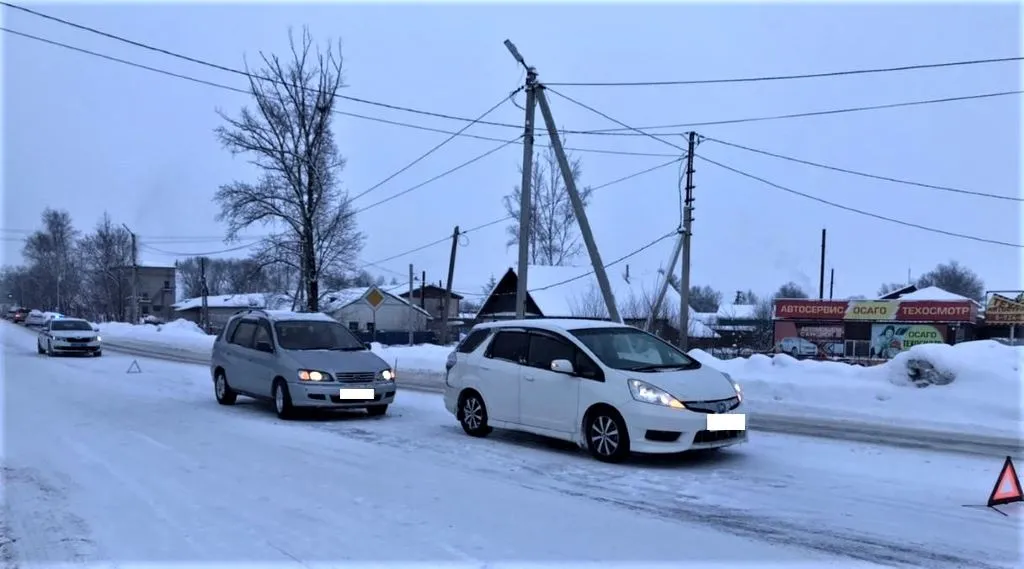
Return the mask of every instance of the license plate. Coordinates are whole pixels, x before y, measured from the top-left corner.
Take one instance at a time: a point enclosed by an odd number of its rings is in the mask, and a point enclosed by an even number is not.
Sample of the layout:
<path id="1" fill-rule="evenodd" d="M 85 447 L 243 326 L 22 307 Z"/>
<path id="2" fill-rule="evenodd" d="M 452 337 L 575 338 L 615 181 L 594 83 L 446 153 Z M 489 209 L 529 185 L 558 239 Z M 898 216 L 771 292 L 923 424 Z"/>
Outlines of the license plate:
<path id="1" fill-rule="evenodd" d="M 742 431 L 746 430 L 745 425 L 745 414 L 707 414 L 707 431 Z"/>
<path id="2" fill-rule="evenodd" d="M 370 400 L 374 399 L 375 393 L 374 389 L 340 389 L 339 398 L 343 400 Z"/>

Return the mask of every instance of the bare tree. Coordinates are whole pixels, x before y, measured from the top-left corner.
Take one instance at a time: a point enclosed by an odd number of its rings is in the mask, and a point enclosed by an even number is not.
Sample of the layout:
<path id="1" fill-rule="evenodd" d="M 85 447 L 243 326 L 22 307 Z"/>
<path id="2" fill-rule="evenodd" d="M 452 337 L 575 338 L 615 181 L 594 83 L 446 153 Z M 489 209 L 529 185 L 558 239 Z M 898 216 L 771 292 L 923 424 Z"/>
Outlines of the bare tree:
<path id="1" fill-rule="evenodd" d="M 793 282 L 788 282 L 780 287 L 774 295 L 774 298 L 799 299 L 805 299 L 809 298 L 808 293 L 802 289 L 803 288 Z"/>
<path id="2" fill-rule="evenodd" d="M 86 288 L 85 293 L 89 314 L 104 320 L 125 320 L 127 304 L 126 298 L 130 290 L 130 273 L 127 268 L 131 265 L 132 253 L 130 233 L 124 228 L 114 223 L 105 211 L 93 232 L 84 236 L 78 243 L 78 251 L 85 270 L 83 282 Z"/>
<path id="3" fill-rule="evenodd" d="M 74 311 L 81 308 L 82 302 L 80 296 L 83 282 L 77 277 L 79 268 L 75 252 L 78 234 L 67 211 L 47 208 L 42 213 L 42 229 L 35 232 L 26 239 L 22 254 L 29 264 L 29 276 L 33 282 L 33 286 L 41 286 L 40 295 L 42 307 L 48 309 Z"/>
<path id="4" fill-rule="evenodd" d="M 567 264 L 582 252 L 583 245 L 580 241 L 577 220 L 554 150 L 550 147 L 534 156 L 531 183 L 531 201 L 529 257 L 531 264 L 561 266 Z M 518 245 L 521 187 L 517 185 L 510 194 L 503 198 L 503 204 L 508 214 L 513 217 L 514 222 L 506 228 L 510 238 L 506 245 Z M 570 155 L 569 160 L 573 179 L 578 182 L 582 174 L 582 161 Z M 588 202 L 593 191 L 591 187 L 582 187 L 578 191 L 585 206 Z"/>
<path id="5" fill-rule="evenodd" d="M 904 288 L 909 285 L 905 283 L 884 283 L 878 288 L 877 294 L 879 297 L 884 296 L 894 291 Z"/>
<path id="6" fill-rule="evenodd" d="M 984 300 L 985 292 L 985 286 L 983 280 L 973 271 L 955 261 L 950 261 L 949 263 L 937 265 L 934 269 L 921 276 L 916 283 L 918 287 L 922 288 L 930 286 L 934 286 L 949 292 L 979 301 Z"/>
<path id="7" fill-rule="evenodd" d="M 290 33 L 291 61 L 283 62 L 278 56 L 261 54 L 262 68 L 250 74 L 250 90 L 257 110 L 244 107 L 236 119 L 220 111 L 226 125 L 216 129 L 220 142 L 234 154 L 247 154 L 262 174 L 256 182 L 235 182 L 221 186 L 215 197 L 221 209 L 219 219 L 228 222 L 228 239 L 234 239 L 241 230 L 258 223 L 277 227 L 280 231 L 265 240 L 257 256 L 263 264 L 282 264 L 298 271 L 301 281 L 294 297 L 303 298 L 307 311 L 317 312 L 320 300 L 319 283 L 323 275 L 331 271 L 343 272 L 351 267 L 362 245 L 363 235 L 357 229 L 353 209 L 347 193 L 338 188 L 338 177 L 345 164 L 335 142 L 331 124 L 337 93 L 343 86 L 341 47 L 314 48 L 308 29 L 303 29 L 301 40 L 297 41 Z"/>
<path id="8" fill-rule="evenodd" d="M 604 319 L 608 317 L 608 312 L 603 297 L 597 287 L 592 284 L 584 291 L 568 299 L 568 308 L 570 312 L 569 316 L 584 318 Z"/>

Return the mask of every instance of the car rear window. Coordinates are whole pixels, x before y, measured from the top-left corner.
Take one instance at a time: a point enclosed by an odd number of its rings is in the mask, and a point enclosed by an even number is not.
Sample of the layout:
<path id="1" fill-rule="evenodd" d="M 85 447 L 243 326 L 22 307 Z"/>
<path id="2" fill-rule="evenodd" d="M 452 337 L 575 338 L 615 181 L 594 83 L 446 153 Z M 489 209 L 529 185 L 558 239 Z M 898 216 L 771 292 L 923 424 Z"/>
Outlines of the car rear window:
<path id="1" fill-rule="evenodd" d="M 478 329 L 470 332 L 457 347 L 456 351 L 460 353 L 470 353 L 476 350 L 487 338 L 491 334 L 491 329 Z"/>

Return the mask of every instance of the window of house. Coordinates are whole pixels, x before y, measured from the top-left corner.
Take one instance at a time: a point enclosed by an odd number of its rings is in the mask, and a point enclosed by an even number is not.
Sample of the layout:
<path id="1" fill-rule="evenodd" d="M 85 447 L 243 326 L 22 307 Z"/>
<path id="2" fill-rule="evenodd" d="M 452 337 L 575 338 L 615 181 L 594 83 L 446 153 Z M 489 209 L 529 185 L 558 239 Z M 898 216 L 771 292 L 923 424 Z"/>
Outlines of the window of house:
<path id="1" fill-rule="evenodd" d="M 375 332 L 375 323 L 369 322 L 366 325 L 367 332 L 371 333 L 371 334 Z"/>
<path id="2" fill-rule="evenodd" d="M 165 280 L 164 283 L 164 287 L 165 289 L 169 289 L 171 288 L 169 280 Z"/>
<path id="3" fill-rule="evenodd" d="M 349 330 L 355 332 L 359 330 L 359 323 L 356 321 L 350 321 L 349 323 L 348 321 L 348 326 Z"/>
<path id="4" fill-rule="evenodd" d="M 149 315 L 150 313 L 150 309 L 149 305 L 142 305 L 141 307 L 141 311 L 142 315 Z"/>
<path id="5" fill-rule="evenodd" d="M 159 313 L 163 311 L 164 307 L 161 305 L 153 305 L 152 309 L 154 313 Z"/>

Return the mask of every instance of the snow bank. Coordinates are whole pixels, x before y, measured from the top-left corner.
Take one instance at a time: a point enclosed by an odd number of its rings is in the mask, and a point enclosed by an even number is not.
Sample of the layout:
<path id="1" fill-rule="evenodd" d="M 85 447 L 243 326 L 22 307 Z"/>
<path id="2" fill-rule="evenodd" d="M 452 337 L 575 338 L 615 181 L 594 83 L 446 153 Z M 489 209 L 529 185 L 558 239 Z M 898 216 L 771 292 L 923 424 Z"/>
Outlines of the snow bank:
<path id="1" fill-rule="evenodd" d="M 395 365 L 399 375 L 403 370 L 441 374 L 445 373 L 445 364 L 448 354 L 452 353 L 452 348 L 429 344 L 409 346 L 384 346 L 378 343 L 372 343 L 372 351 L 390 364 Z"/>
<path id="2" fill-rule="evenodd" d="M 751 411 L 759 411 L 863 420 L 882 421 L 886 424 L 1006 436 L 1019 436 L 1024 430 L 1021 395 L 1022 371 L 1024 367 L 1024 348 L 1006 346 L 993 341 L 974 341 L 953 346 L 938 344 L 916 346 L 881 365 L 866 367 L 828 361 L 799 361 L 787 355 L 764 356 L 758 355 L 743 359 L 720 360 L 698 349 L 689 353 L 703 363 L 729 374 L 743 386 Z M 914 360 L 925 360 L 938 371 L 954 378 L 949 385 L 921 385 L 910 378 L 908 363 Z"/>
<path id="3" fill-rule="evenodd" d="M 212 345 L 215 337 L 207 334 L 194 323 L 183 319 L 179 319 L 165 324 L 155 325 L 137 325 L 115 322 L 98 324 L 102 338 L 113 346 L 120 344 L 130 347 L 140 345 L 168 345 L 175 348 L 207 354 L 212 350 Z"/>

